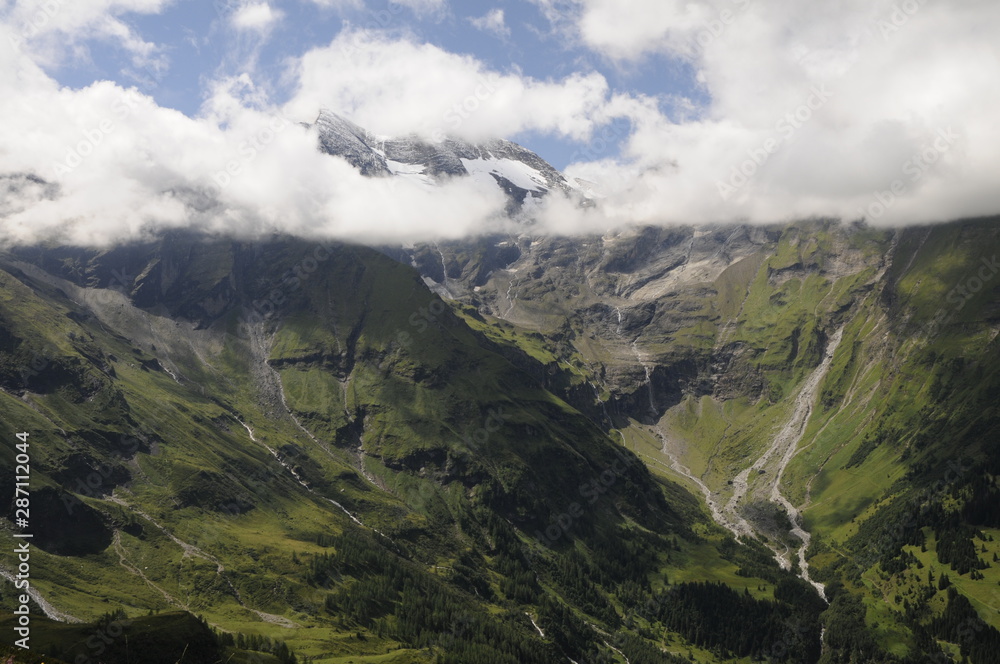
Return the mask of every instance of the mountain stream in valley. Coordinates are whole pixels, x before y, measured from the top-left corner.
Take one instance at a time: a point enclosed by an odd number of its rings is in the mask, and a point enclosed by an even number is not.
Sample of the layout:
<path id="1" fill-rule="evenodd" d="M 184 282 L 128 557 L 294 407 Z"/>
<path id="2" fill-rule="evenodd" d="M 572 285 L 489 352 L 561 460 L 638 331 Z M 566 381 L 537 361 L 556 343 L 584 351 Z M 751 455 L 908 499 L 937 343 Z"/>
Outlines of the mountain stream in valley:
<path id="1" fill-rule="evenodd" d="M 821 362 L 806 378 L 792 404 L 789 415 L 765 452 L 731 481 L 732 495 L 723 506 L 719 493 L 711 490 L 705 482 L 681 462 L 678 452 L 672 449 L 668 438 L 658 426 L 651 429 L 662 443 L 661 453 L 671 462 L 662 464 L 691 481 L 702 493 L 714 519 L 738 538 L 755 537 L 761 534 L 742 513 L 741 505 L 751 491 L 751 479 L 759 477 L 765 480 L 763 487 L 755 487 L 754 494 L 764 493 L 766 500 L 780 507 L 787 516 L 791 525 L 790 533 L 801 542 L 797 552 L 800 577 L 812 585 L 821 596 L 825 597 L 825 588 L 822 584 L 811 579 L 806 555 L 812 536 L 803 526 L 800 511 L 781 493 L 781 482 L 786 469 L 797 452 L 823 381 L 829 371 L 835 353 L 844 334 L 841 327 L 830 337 Z M 791 552 L 779 543 L 770 541 L 765 538 L 765 542 L 773 552 L 777 561 L 785 570 L 792 567 Z M 631 350 L 646 372 L 646 386 L 652 402 L 652 390 L 648 366 L 633 341 Z"/>
<path id="2" fill-rule="evenodd" d="M 753 533 L 753 527 L 739 514 L 739 506 L 750 490 L 750 478 L 754 475 L 769 475 L 767 499 L 781 507 L 787 515 L 792 526 L 791 533 L 802 542 L 797 552 L 801 578 L 811 584 L 821 596 L 825 596 L 824 586 L 810 578 L 806 554 L 812 536 L 802 525 L 800 512 L 781 492 L 781 481 L 787 467 L 797 452 L 818 396 L 820 387 L 829 370 L 835 353 L 842 339 L 843 327 L 831 336 L 821 362 L 808 377 L 794 400 L 788 419 L 774 438 L 770 447 L 748 468 L 742 471 L 733 481 L 733 494 L 723 510 L 730 520 L 740 524 L 740 529 L 749 528 Z M 792 565 L 789 552 L 769 543 L 779 563 L 786 569 L 790 569 Z"/>

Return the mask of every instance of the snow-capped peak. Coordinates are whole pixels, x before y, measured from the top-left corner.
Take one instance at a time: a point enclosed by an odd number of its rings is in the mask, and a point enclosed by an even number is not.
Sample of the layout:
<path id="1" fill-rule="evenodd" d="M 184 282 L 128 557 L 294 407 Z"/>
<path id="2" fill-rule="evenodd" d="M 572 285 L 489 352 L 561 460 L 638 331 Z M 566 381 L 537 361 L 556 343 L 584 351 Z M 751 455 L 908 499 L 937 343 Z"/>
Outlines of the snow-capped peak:
<path id="1" fill-rule="evenodd" d="M 580 195 L 579 190 L 570 185 L 561 173 L 533 152 L 511 141 L 496 138 L 477 145 L 454 137 L 432 142 L 417 136 L 398 138 L 377 136 L 331 111 L 322 110 L 315 124 L 319 133 L 320 149 L 327 154 L 342 157 L 368 176 L 402 177 L 429 186 L 435 185 L 448 178 L 469 177 L 496 184 L 511 198 L 515 210 L 523 207 L 528 198 L 540 197 L 557 189 L 567 195 Z"/>

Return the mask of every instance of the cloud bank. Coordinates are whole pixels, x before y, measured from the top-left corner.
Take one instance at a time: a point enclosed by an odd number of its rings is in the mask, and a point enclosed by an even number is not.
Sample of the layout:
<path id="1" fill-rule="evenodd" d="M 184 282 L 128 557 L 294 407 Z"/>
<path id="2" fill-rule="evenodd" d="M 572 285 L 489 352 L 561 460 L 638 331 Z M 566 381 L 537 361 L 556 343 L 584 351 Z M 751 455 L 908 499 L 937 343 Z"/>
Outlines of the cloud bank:
<path id="1" fill-rule="evenodd" d="M 3 69 L 0 85 L 20 90 L 19 95 L 0 98 L 0 115 L 5 118 L 5 139 L 0 161 L 4 173 L 2 241 L 28 243 L 43 240 L 98 246 L 143 237 L 162 229 L 193 228 L 248 237 L 282 231 L 306 237 L 331 237 L 361 241 L 410 240 L 431 237 L 459 237 L 502 221 L 494 213 L 504 205 L 499 192 L 459 179 L 435 190 L 398 180 L 365 178 L 343 160 L 319 153 L 316 132 L 271 111 L 247 108 L 224 87 L 217 89 L 210 116 L 196 120 L 156 105 L 150 97 L 105 81 L 80 90 L 62 89 L 24 59 L 19 67 Z"/>
<path id="2" fill-rule="evenodd" d="M 683 122 L 649 109 L 630 114 L 636 126 L 625 151 L 636 176 L 613 191 L 604 208 L 610 220 L 662 221 L 737 219 L 778 221 L 818 215 L 896 224 L 951 219 L 1000 212 L 1000 191 L 989 183 L 1000 170 L 1000 127 L 991 119 L 1000 105 L 1000 59 L 988 35 L 1000 27 L 1000 5 L 983 1 L 940 3 L 927 0 L 872 2 L 849 0 L 821 5 L 777 0 L 722 0 L 714 3 L 632 0 L 630 12 L 609 0 L 585 0 L 573 3 L 572 23 L 579 40 L 624 67 L 664 53 L 692 61 L 711 103 L 699 119 Z M 593 180 L 616 179 L 621 162 L 601 161 L 576 165 L 568 170 Z"/>

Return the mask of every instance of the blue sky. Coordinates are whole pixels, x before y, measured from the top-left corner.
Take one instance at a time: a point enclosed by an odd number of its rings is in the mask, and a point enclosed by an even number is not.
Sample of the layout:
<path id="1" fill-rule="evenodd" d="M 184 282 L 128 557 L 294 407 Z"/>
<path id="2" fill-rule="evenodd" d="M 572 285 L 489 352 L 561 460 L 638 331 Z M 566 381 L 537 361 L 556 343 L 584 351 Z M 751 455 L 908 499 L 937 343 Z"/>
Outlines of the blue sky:
<path id="1" fill-rule="evenodd" d="M 577 72 L 600 72 L 614 91 L 659 98 L 663 112 L 670 113 L 670 99 L 679 95 L 701 105 L 708 102 L 706 91 L 695 83 L 693 67 L 681 59 L 656 53 L 645 56 L 640 63 L 615 62 L 568 39 L 535 3 L 526 1 L 453 3 L 441 9 L 419 11 L 391 2 L 376 2 L 369 5 L 325 8 L 300 0 L 271 2 L 271 7 L 283 14 L 264 42 L 232 30 L 226 25 L 241 0 L 180 0 L 168 5 L 158 14 L 128 13 L 122 17 L 142 38 L 157 45 L 162 69 L 134 67 L 132 53 L 111 42 L 96 40 L 86 45 L 86 57 L 68 59 L 48 72 L 62 84 L 80 88 L 105 78 L 125 86 L 135 85 L 156 99 L 158 104 L 196 117 L 208 93 L 206 81 L 223 76 L 234 76 L 251 69 L 256 83 L 268 87 L 272 103 L 284 103 L 292 93 L 285 76 L 289 62 L 314 48 L 326 46 L 344 29 L 379 30 L 435 45 L 451 53 L 470 55 L 499 72 L 516 72 L 538 80 L 558 79 Z M 559 168 L 565 168 L 573 155 L 587 150 L 589 141 L 577 141 L 548 132 L 526 131 L 508 137 L 530 147 Z M 473 22 L 498 9 L 503 11 L 504 34 L 475 26 Z M 609 154 L 618 155 L 617 145 Z"/>

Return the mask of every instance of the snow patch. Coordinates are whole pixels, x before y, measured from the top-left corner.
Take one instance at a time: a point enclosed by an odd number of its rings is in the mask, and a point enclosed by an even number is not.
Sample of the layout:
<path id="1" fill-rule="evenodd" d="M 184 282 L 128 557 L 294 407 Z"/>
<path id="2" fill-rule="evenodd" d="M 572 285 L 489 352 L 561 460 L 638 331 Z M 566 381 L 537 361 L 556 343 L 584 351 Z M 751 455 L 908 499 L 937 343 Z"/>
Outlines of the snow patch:
<path id="1" fill-rule="evenodd" d="M 523 162 L 505 158 L 499 159 L 468 159 L 462 158 L 462 163 L 471 176 L 476 180 L 494 182 L 493 175 L 505 178 L 517 187 L 530 191 L 545 192 L 549 190 L 549 185 L 542 173 Z"/>
<path id="2" fill-rule="evenodd" d="M 425 173 L 425 166 L 418 164 L 412 164 L 391 160 L 386 160 L 387 166 L 392 175 L 403 178 L 410 181 L 429 186 L 436 186 L 437 184 L 433 178 Z"/>

